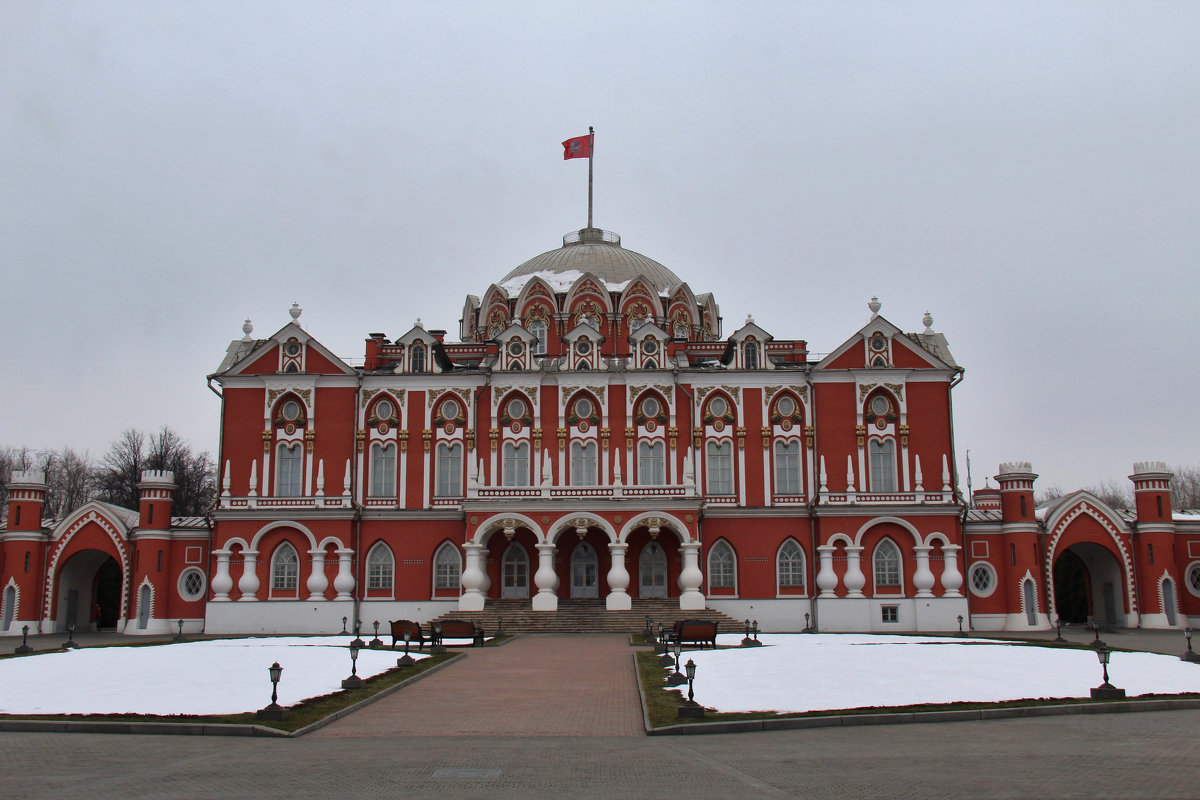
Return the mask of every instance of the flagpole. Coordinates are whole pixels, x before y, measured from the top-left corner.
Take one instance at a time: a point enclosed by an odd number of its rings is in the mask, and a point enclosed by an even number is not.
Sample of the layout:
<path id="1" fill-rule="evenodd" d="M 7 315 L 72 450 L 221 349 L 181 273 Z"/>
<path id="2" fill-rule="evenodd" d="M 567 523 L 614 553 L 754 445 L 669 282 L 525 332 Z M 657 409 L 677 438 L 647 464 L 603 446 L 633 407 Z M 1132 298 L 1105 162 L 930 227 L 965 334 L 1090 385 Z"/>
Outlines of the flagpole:
<path id="1" fill-rule="evenodd" d="M 588 194 L 588 219 L 587 226 L 589 229 L 593 227 L 593 167 L 594 145 L 594 128 L 589 125 L 589 171 Z"/>

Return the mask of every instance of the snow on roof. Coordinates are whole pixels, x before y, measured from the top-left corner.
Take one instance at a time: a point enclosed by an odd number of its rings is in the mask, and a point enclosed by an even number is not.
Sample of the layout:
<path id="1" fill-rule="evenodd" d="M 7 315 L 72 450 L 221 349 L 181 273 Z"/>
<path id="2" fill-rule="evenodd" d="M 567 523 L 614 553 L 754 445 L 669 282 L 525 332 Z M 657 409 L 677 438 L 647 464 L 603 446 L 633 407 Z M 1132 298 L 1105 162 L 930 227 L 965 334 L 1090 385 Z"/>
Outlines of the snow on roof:
<path id="1" fill-rule="evenodd" d="M 536 272 L 514 276 L 499 284 L 512 298 L 518 295 L 525 285 L 534 278 L 542 278 L 556 293 L 568 291 L 571 287 L 584 273 L 578 270 L 566 270 L 560 271 L 545 270 Z M 622 292 L 631 281 L 627 280 L 617 283 L 601 280 L 606 289 L 611 292 Z"/>

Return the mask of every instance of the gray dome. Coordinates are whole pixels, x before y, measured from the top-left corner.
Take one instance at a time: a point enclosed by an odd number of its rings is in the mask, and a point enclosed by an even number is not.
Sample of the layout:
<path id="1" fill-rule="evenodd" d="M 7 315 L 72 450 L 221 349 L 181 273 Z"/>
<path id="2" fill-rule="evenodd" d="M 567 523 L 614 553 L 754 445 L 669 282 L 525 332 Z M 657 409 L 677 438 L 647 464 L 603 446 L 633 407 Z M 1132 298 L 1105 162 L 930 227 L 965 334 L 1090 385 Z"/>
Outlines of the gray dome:
<path id="1" fill-rule="evenodd" d="M 558 274 L 574 272 L 595 274 L 611 288 L 624 284 L 639 276 L 643 277 L 661 294 L 682 282 L 673 272 L 661 264 L 639 253 L 621 247 L 619 235 L 595 228 L 586 228 L 563 236 L 563 246 L 531 258 L 508 273 L 501 281 L 501 285 L 511 286 L 522 285 L 535 274 L 544 273 Z"/>

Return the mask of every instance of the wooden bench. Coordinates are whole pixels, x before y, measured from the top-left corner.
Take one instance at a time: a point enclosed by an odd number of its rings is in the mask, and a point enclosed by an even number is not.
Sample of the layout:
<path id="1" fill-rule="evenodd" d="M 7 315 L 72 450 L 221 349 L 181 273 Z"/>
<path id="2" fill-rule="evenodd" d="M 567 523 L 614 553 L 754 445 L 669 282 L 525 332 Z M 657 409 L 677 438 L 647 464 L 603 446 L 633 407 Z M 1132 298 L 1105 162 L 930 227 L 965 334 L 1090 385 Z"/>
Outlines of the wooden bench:
<path id="1" fill-rule="evenodd" d="M 403 641 L 404 633 L 408 632 L 410 636 L 410 643 L 418 643 L 418 650 L 422 649 L 426 641 L 421 625 L 419 623 L 409 620 L 398 620 L 390 622 L 390 628 L 392 640 L 391 648 L 395 649 L 398 641 Z"/>
<path id="2" fill-rule="evenodd" d="M 668 637 L 668 643 L 673 644 L 677 642 L 681 644 L 699 644 L 702 648 L 705 642 L 715 649 L 715 642 L 718 631 L 718 622 L 694 620 L 677 621 Z"/>
<path id="3" fill-rule="evenodd" d="M 431 632 L 430 639 L 431 645 L 444 646 L 444 638 L 459 639 L 472 639 L 472 647 L 483 646 L 484 632 L 482 626 L 470 621 L 462 620 L 443 620 L 431 623 Z"/>

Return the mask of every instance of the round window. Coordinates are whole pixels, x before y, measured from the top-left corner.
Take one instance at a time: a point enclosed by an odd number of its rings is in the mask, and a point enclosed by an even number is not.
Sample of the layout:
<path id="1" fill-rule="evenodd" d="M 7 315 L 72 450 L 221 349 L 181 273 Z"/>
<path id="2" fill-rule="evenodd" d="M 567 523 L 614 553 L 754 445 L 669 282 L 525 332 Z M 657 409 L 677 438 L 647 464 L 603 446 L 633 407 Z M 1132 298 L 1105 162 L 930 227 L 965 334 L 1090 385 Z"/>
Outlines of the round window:
<path id="1" fill-rule="evenodd" d="M 971 567 L 969 574 L 970 578 L 970 590 L 975 596 L 985 597 L 992 594 L 996 585 L 995 573 L 989 563 L 980 563 Z"/>
<path id="2" fill-rule="evenodd" d="M 287 342 L 285 349 L 285 354 L 292 357 L 299 356 L 301 349 L 300 344 L 296 341 L 292 340 Z"/>
<path id="3" fill-rule="evenodd" d="M 178 590 L 181 597 L 186 600 L 193 601 L 200 599 L 203 595 L 206 587 L 206 580 L 204 574 L 200 569 L 193 567 L 184 570 L 181 574 L 178 583 Z"/>
<path id="4" fill-rule="evenodd" d="M 795 402 L 791 397 L 785 396 L 777 402 L 777 409 L 780 414 L 785 417 L 791 417 L 795 412 Z"/>
<path id="5" fill-rule="evenodd" d="M 718 396 L 711 400 L 709 408 L 712 414 L 717 417 L 724 417 L 728 409 L 728 405 L 723 397 Z"/>
<path id="6" fill-rule="evenodd" d="M 656 398 L 652 397 L 647 397 L 642 403 L 642 412 L 647 417 L 655 418 L 659 415 L 660 407 Z"/>
<path id="7" fill-rule="evenodd" d="M 891 407 L 889 401 L 884 396 L 876 396 L 871 403 L 871 409 L 876 416 L 883 416 L 887 415 Z"/>
<path id="8" fill-rule="evenodd" d="M 1200 596 L 1200 560 L 1189 564 L 1186 575 L 1186 583 L 1190 592 L 1196 596 Z"/>
<path id="9" fill-rule="evenodd" d="M 525 406 L 524 402 L 518 399 L 512 399 L 508 405 L 508 414 L 511 419 L 522 419 L 525 413 Z"/>
<path id="10" fill-rule="evenodd" d="M 509 354 L 514 357 L 518 357 L 523 355 L 525 348 L 523 343 L 519 341 L 512 341 L 508 348 Z"/>
<path id="11" fill-rule="evenodd" d="M 576 353 L 581 356 L 585 356 L 589 354 L 591 350 L 591 342 L 587 339 L 580 339 L 575 346 Z"/>
<path id="12" fill-rule="evenodd" d="M 650 355 L 655 354 L 658 349 L 658 344 L 656 340 L 652 339 L 646 339 L 643 343 L 642 348 L 643 352 Z"/>
<path id="13" fill-rule="evenodd" d="M 871 348 L 876 351 L 883 351 L 886 347 L 886 339 L 882 336 L 876 336 L 871 339 Z"/>
<path id="14" fill-rule="evenodd" d="M 301 409 L 299 403 L 294 400 L 289 400 L 282 406 L 282 415 L 285 420 L 294 421 L 300 417 Z"/>
<path id="15" fill-rule="evenodd" d="M 393 412 L 393 407 L 390 401 L 386 400 L 381 400 L 376 406 L 376 417 L 381 420 L 386 420 L 391 419 Z"/>
<path id="16" fill-rule="evenodd" d="M 451 399 L 444 402 L 442 408 L 442 416 L 446 419 L 457 419 L 459 412 L 459 408 L 458 404 L 455 400 Z"/>
<path id="17" fill-rule="evenodd" d="M 577 416 L 584 418 L 589 418 L 592 413 L 592 402 L 587 398 L 581 398 L 575 402 L 575 412 Z"/>

